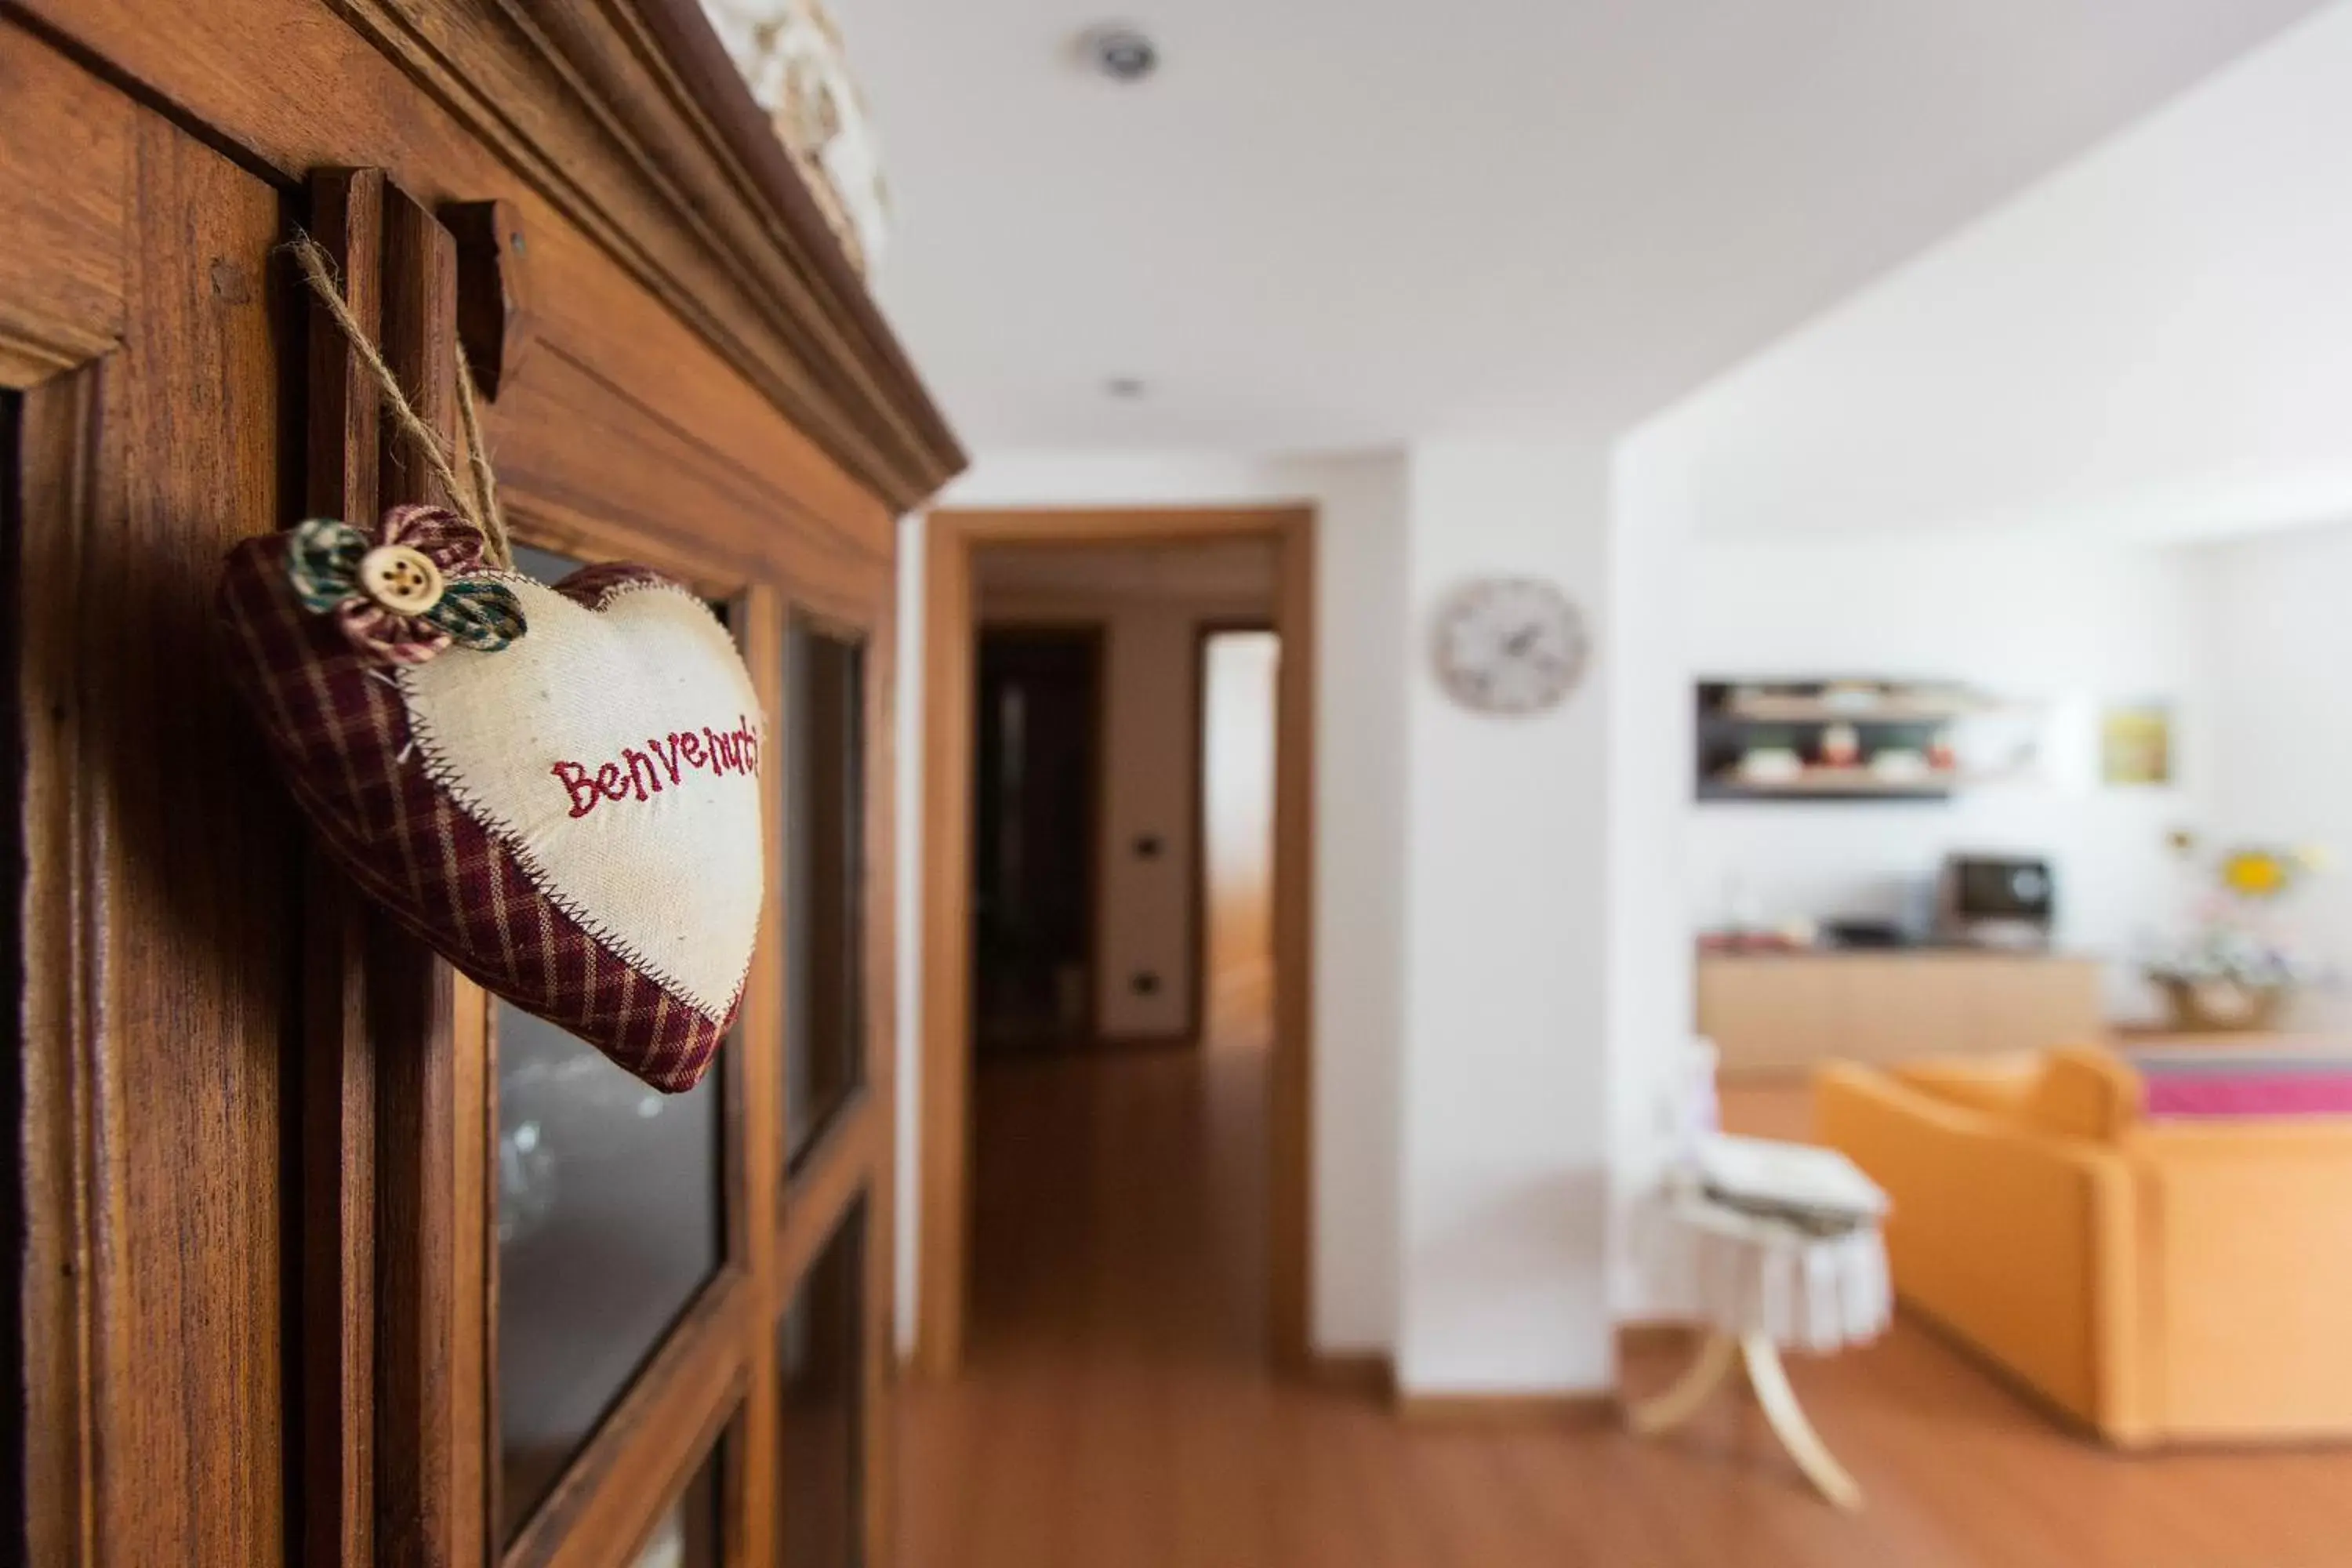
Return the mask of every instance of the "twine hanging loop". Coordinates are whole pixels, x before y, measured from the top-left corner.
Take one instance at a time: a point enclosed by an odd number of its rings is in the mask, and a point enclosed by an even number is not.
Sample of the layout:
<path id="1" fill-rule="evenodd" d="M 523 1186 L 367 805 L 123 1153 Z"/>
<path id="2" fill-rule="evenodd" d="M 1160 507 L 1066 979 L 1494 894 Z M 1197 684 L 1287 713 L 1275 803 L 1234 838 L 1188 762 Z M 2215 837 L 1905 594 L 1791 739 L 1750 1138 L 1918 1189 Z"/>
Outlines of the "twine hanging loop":
<path id="1" fill-rule="evenodd" d="M 312 292 L 341 331 L 349 347 L 377 384 L 381 403 L 411 448 L 423 459 L 447 493 L 457 514 L 484 539 L 486 557 L 501 569 L 513 570 L 512 546 L 505 525 L 473 387 L 471 373 L 461 344 L 456 345 L 459 416 L 467 448 L 467 474 L 461 479 L 441 436 L 418 415 L 378 349 L 351 310 L 337 279 L 332 258 L 309 234 L 299 232 L 289 245 Z"/>

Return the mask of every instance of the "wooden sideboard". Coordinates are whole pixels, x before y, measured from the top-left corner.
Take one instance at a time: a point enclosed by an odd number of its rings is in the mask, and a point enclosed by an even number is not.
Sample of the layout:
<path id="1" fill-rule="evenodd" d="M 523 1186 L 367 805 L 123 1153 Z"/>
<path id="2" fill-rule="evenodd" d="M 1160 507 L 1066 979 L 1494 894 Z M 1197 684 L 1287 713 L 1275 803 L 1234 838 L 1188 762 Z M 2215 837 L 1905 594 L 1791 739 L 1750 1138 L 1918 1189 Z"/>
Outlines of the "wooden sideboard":
<path id="1" fill-rule="evenodd" d="M 1790 1070 L 1832 1058 L 1877 1061 L 2040 1048 L 2103 1036 L 2101 967 L 2095 960 L 2062 955 L 1946 950 L 1701 954 L 1697 965 L 1697 1030 L 1717 1044 L 1726 1071 Z"/>

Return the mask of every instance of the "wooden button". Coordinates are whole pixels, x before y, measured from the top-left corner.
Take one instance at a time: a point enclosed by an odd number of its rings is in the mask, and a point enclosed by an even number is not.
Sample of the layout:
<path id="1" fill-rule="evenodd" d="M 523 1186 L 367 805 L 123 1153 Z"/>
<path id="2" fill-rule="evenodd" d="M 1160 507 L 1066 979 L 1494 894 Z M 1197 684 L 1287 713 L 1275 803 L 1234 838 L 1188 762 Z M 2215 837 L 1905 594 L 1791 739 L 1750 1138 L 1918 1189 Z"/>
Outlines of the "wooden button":
<path id="1" fill-rule="evenodd" d="M 445 593 L 445 579 L 433 560 L 413 548 L 403 545 L 384 545 L 370 550 L 360 562 L 359 584 L 368 597 L 384 607 L 404 615 L 418 615 L 434 608 Z"/>

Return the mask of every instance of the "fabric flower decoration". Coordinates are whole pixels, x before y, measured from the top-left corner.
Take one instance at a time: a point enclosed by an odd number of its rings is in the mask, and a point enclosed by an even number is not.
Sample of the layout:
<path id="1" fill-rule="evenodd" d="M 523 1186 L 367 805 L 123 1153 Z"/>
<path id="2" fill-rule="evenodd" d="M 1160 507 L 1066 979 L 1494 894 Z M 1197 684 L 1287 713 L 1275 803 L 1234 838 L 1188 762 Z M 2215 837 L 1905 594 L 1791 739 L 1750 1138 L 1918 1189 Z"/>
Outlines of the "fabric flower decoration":
<path id="1" fill-rule="evenodd" d="M 387 510 L 374 534 L 336 519 L 305 521 L 294 531 L 286 567 L 289 580 L 304 607 L 316 614 L 333 614 L 343 634 L 360 652 L 400 664 L 423 664 L 453 643 L 478 651 L 498 652 L 523 635 L 527 626 L 516 595 L 487 573 L 481 533 L 447 508 L 405 504 Z"/>

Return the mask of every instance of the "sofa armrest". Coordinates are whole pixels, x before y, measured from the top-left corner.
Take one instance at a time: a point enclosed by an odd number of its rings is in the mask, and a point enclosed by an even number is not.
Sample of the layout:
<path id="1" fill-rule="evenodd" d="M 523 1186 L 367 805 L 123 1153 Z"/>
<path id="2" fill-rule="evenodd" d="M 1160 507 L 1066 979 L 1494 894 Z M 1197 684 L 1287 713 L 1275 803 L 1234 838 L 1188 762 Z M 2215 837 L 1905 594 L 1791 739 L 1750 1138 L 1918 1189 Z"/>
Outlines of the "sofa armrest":
<path id="1" fill-rule="evenodd" d="M 1822 1069 L 1814 1079 L 1815 1126 L 1821 1141 L 1845 1152 L 1891 1195 L 1885 1241 L 1901 1299 L 1974 1344 L 2051 1403 L 2119 1443 L 2139 1442 L 2150 1435 L 2133 1300 L 2136 1237 L 2129 1168 L 2109 1146 L 2037 1134 L 1993 1114 L 1937 1099 L 1873 1070 L 1840 1065 Z"/>
<path id="2" fill-rule="evenodd" d="M 2140 1187 L 2148 1373 L 2167 1434 L 2189 1439 L 2317 1437 L 2352 1433 L 2352 1339 L 2344 1330 L 2352 1304 L 2352 1124 L 2330 1119 L 2204 1122 L 2147 1128 L 2130 1146 Z"/>

